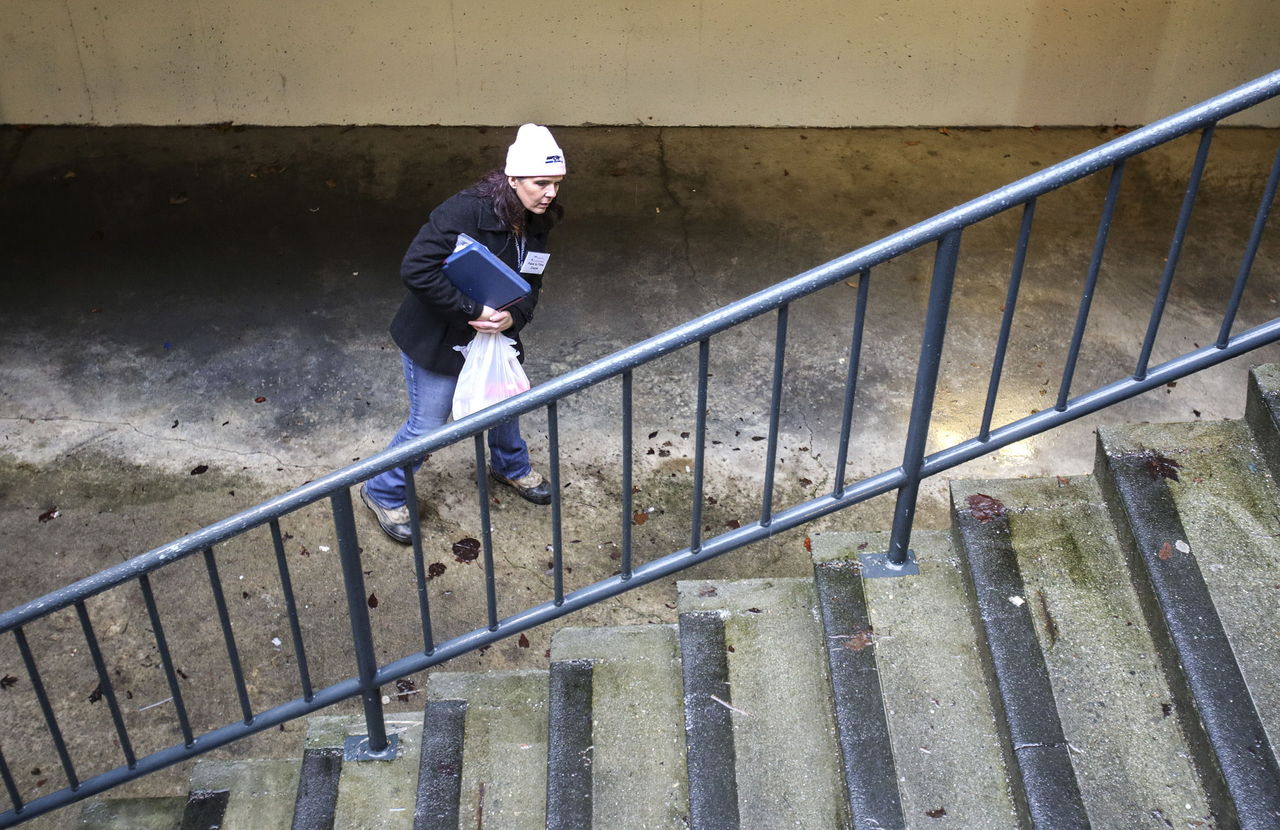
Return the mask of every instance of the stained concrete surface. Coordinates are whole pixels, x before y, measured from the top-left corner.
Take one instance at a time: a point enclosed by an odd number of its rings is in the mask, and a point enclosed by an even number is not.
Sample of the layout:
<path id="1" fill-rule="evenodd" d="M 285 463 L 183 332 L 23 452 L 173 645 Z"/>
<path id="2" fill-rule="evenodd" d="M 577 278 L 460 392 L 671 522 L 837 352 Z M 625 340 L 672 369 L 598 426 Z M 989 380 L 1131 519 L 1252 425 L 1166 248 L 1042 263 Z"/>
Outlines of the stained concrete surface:
<path id="1" fill-rule="evenodd" d="M 11 608 L 381 449 L 404 415 L 402 379 L 385 327 L 399 300 L 398 259 L 431 207 L 500 161 L 511 131 L 451 128 L 0 128 L 0 431 L 0 607 Z M 542 302 L 527 336 L 529 374 L 536 384 L 1112 138 L 1116 130 L 808 130 L 568 128 L 556 130 L 571 170 L 562 196 L 569 218 L 555 234 Z M 1128 164 L 1074 389 L 1124 377 L 1135 362 L 1196 143 L 1187 137 Z M 996 416 L 999 424 L 1053 403 L 1107 184 L 1103 173 L 1041 199 Z M 1212 341 L 1278 139 L 1276 130 L 1219 130 L 1153 361 Z M 791 307 L 775 506 L 784 507 L 831 487 L 855 289 L 842 282 Z M 775 317 L 768 315 L 712 340 L 706 536 L 759 516 Z M 850 459 L 850 480 L 899 464 L 933 252 L 920 249 L 875 270 Z M 640 562 L 687 545 L 697 354 L 687 349 L 636 372 L 636 558 Z M 1016 210 L 965 233 L 930 449 L 970 436 L 978 424 L 1020 216 Z M 567 399 L 560 412 L 570 589 L 618 568 L 618 382 Z M 1280 356 L 1273 347 L 961 467 L 954 477 L 1075 475 L 1092 469 L 1092 429 L 1100 423 L 1232 418 L 1243 413 L 1245 368 Z M 483 624 L 480 569 L 453 559 L 452 542 L 479 534 L 469 445 L 438 452 L 418 478 L 428 562 L 447 565 L 430 596 L 440 639 Z M 218 550 L 254 706 L 296 694 L 297 679 L 269 537 L 263 530 Z M 332 526 L 318 507 L 282 523 L 317 686 L 351 674 Z M 219 725 L 237 717 L 202 561 L 194 558 L 155 578 L 167 629 L 189 683 L 214 690 L 191 701 L 198 725 Z M 172 717 L 167 693 L 136 586 L 124 586 L 88 603 L 135 727 Z M 30 627 L 60 713 L 77 720 L 72 742 L 111 760 L 113 736 L 103 707 L 86 703 L 96 683 L 72 613 Z M 357 508 L 379 655 L 398 658 L 421 644 L 410 559 Z M 548 513 L 497 492 L 493 512 L 503 615 L 548 597 Z M 693 578 L 802 576 L 810 571 L 800 532 L 789 532 L 700 568 Z M 18 717 L 4 749 L 34 796 L 59 784 L 55 764 L 32 718 Z M 674 580 L 575 615 L 570 624 L 673 621 Z M 1236 330 L 1272 318 L 1280 291 L 1280 244 L 1272 231 L 1260 251 Z M 450 668 L 542 667 L 551 631 L 454 661 Z M 883 497 L 821 520 L 819 529 L 885 528 L 893 504 Z M 946 525 L 946 482 L 926 483 L 918 516 L 922 529 Z M 546 469 L 545 416 L 526 419 L 535 462 Z M 180 770 L 137 786 L 140 792 L 172 792 L 183 786 Z M 9 638 L 0 645 L 0 674 L 22 665 Z M 297 744 L 301 727 L 257 739 Z M 390 709 L 420 709 L 412 690 Z"/>

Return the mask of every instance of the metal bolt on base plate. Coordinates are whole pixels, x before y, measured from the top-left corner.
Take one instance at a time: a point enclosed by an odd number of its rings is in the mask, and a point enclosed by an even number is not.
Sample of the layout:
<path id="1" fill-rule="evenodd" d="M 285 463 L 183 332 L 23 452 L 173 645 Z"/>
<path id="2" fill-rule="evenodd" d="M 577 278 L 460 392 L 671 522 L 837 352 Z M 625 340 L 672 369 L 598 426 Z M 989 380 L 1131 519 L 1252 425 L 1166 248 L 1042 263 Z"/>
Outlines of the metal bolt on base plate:
<path id="1" fill-rule="evenodd" d="M 390 734 L 387 745 L 381 752 L 375 752 L 370 749 L 368 736 L 362 735 L 353 735 L 345 737 L 344 746 L 344 761 L 394 761 L 398 756 L 399 734 Z"/>
<path id="2" fill-rule="evenodd" d="M 908 550 L 905 561 L 898 566 L 888 560 L 888 552 L 858 554 L 861 567 L 861 573 L 864 578 L 874 578 L 897 577 L 920 574 L 919 568 L 914 550 Z"/>

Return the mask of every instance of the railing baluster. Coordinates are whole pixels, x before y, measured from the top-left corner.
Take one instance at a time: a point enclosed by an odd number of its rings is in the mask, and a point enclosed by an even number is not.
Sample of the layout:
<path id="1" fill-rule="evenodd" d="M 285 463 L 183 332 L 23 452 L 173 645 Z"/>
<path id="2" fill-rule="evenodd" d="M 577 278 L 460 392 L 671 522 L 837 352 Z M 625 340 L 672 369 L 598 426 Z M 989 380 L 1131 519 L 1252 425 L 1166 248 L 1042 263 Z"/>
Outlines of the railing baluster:
<path id="1" fill-rule="evenodd" d="M 17 627 L 13 632 L 32 685 L 43 713 L 50 736 L 53 741 L 71 790 L 76 791 L 80 785 L 61 730 L 32 653 L 22 627 Z"/>
<path id="2" fill-rule="evenodd" d="M 850 345 L 840 437 L 835 472 L 835 483 L 833 494 L 835 498 L 843 497 L 854 406 L 865 322 L 865 315 L 869 292 L 870 268 L 860 272 L 852 334 Z"/>
<path id="3" fill-rule="evenodd" d="M 10 800 L 13 806 L 14 813 L 20 816 L 24 809 L 24 802 L 10 771 L 4 756 L 2 748 L 0 748 L 0 779 L 2 779 L 9 794 Z"/>
<path id="4" fill-rule="evenodd" d="M 622 373 L 622 473 L 621 488 L 622 492 L 621 575 L 624 580 L 629 579 L 632 571 L 632 529 L 634 504 L 633 493 L 633 415 L 633 375 L 631 369 Z"/>
<path id="5" fill-rule="evenodd" d="M 496 591 L 496 577 L 494 573 L 491 520 L 488 488 L 487 484 L 484 433 L 480 433 L 474 436 L 474 441 L 482 538 L 484 576 L 485 580 L 487 613 L 489 631 L 497 630 L 498 622 Z"/>
<path id="6" fill-rule="evenodd" d="M 185 746 L 193 744 L 194 738 L 178 680 L 178 676 L 169 651 L 158 609 L 148 574 L 142 574 L 138 579 L 141 588 L 159 653 L 177 715 Z"/>
<path id="7" fill-rule="evenodd" d="M 430 655 L 434 650 L 434 641 L 431 620 L 427 585 L 428 581 L 422 545 L 420 519 L 413 464 L 409 463 L 402 468 L 406 492 L 406 505 L 409 511 L 412 550 L 413 554 L 420 619 L 423 637 L 423 653 Z"/>
<path id="8" fill-rule="evenodd" d="M 698 371 L 695 422 L 695 436 L 690 551 L 697 554 L 702 548 L 702 523 L 704 492 L 705 444 L 706 436 L 710 338 L 704 338 L 699 343 Z"/>
<path id="9" fill-rule="evenodd" d="M 554 604 L 559 607 L 564 601 L 562 539 L 562 515 L 559 436 L 558 427 L 558 403 L 553 401 L 548 407 L 549 470 L 552 499 L 552 535 Z"/>
<path id="10" fill-rule="evenodd" d="M 75 606 L 84 635 L 99 678 L 99 690 L 106 700 L 128 768 L 133 769 L 136 765 L 136 759 L 101 650 L 90 619 L 84 600 L 77 600 Z"/>
<path id="11" fill-rule="evenodd" d="M 775 340 L 775 350 L 767 444 L 767 454 L 760 522 L 761 526 L 767 527 L 772 521 L 773 509 L 772 505 L 776 465 L 780 415 L 782 403 L 783 372 L 789 309 L 789 304 L 784 304 L 779 307 Z"/>
<path id="12" fill-rule="evenodd" d="M 280 580 L 287 611 L 304 700 L 310 702 L 313 698 L 314 694 L 309 674 L 309 669 L 305 651 L 296 600 L 292 586 L 281 530 L 277 519 L 273 519 L 269 522 Z"/>
<path id="13" fill-rule="evenodd" d="M 245 724 L 251 724 L 253 720 L 253 713 L 245 683 L 241 664 L 222 585 L 219 576 L 215 556 L 212 548 L 205 548 L 204 559 L 220 623 L 236 689 Z"/>
<path id="14" fill-rule="evenodd" d="M 1036 202 L 1033 198 L 1024 205 L 1022 220 L 1003 312 L 1001 327 L 994 356 L 987 397 L 978 437 L 980 441 L 988 440 L 1004 362 L 1010 337 L 1013 319 L 1020 288 L 1035 210 Z"/>
<path id="15" fill-rule="evenodd" d="M 1135 380 L 1142 380 L 1146 375 L 1149 361 L 1178 262 L 1210 147 L 1216 124 L 1210 124 L 1202 133 L 1195 161 L 1180 212 L 1146 335 L 1133 376 Z"/>
<path id="16" fill-rule="evenodd" d="M 1218 348 L 1225 348 L 1229 339 L 1230 334 L 1259 245 L 1280 180 L 1280 148 L 1278 148 L 1253 227 L 1216 343 Z"/>
<path id="17" fill-rule="evenodd" d="M 367 731 L 367 757 L 377 757 L 395 748 L 388 743 L 382 708 L 380 690 L 375 681 L 377 663 L 361 561 L 361 556 L 349 488 L 340 488 L 331 495 L 330 501 L 342 570 Z"/>
<path id="18" fill-rule="evenodd" d="M 907 480 L 898 491 L 891 537 L 885 567 L 899 573 L 908 567 L 909 545 L 919 487 L 921 466 L 927 441 L 945 336 L 951 296 L 958 258 L 961 230 L 952 230 L 938 242 L 922 339 L 902 467 Z"/>
<path id="19" fill-rule="evenodd" d="M 1095 239 L 1095 244 L 1078 311 L 1072 339 L 1069 347 L 1055 407 L 1057 411 L 1064 411 L 1069 396 L 1099 274 L 1102 260 L 1104 254 L 1124 171 L 1123 159 L 1113 167 L 1107 194 Z"/>

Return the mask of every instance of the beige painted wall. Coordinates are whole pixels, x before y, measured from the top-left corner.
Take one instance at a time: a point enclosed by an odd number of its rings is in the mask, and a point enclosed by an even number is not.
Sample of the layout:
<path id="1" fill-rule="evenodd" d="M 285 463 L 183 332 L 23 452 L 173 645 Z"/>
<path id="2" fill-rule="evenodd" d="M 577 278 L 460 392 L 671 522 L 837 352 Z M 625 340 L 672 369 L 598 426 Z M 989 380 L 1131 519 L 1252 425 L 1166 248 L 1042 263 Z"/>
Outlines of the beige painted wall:
<path id="1" fill-rule="evenodd" d="M 192 124 L 230 121 L 253 124 L 509 124 L 532 120 L 553 124 L 755 125 L 774 126 L 1142 124 L 1280 67 L 1280 7 L 1277 0 L 727 0 L 546 0 L 538 3 L 481 0 L 0 0 L 0 123 Z M 1241 122 L 1280 126 L 1280 105 L 1275 102 Z"/>

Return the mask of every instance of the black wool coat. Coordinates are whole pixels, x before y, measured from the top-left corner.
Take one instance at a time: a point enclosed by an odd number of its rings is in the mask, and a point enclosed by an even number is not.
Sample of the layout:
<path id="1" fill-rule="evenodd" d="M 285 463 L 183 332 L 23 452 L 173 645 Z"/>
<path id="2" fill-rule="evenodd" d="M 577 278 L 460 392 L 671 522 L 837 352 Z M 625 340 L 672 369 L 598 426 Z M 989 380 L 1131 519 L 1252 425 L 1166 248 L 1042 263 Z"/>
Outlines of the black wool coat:
<path id="1" fill-rule="evenodd" d="M 464 233 L 483 244 L 512 269 L 519 272 L 516 243 L 512 233 L 498 219 L 491 201 L 469 189 L 453 196 L 434 209 L 411 244 L 402 262 L 401 277 L 409 292 L 392 321 L 390 331 L 396 345 L 418 365 L 430 371 L 457 376 L 465 359 L 454 347 L 468 344 L 476 333 L 467 323 L 480 315 L 483 306 L 454 287 L 443 273 L 443 262 L 454 250 L 458 233 Z M 519 333 L 531 320 L 542 286 L 542 274 L 521 274 L 531 287 L 530 294 L 507 308 L 514 323 L 504 334 L 515 339 L 522 363 L 525 351 Z M 528 251 L 545 252 L 547 236 L 553 220 L 545 215 L 527 214 L 528 224 L 525 237 Z"/>

